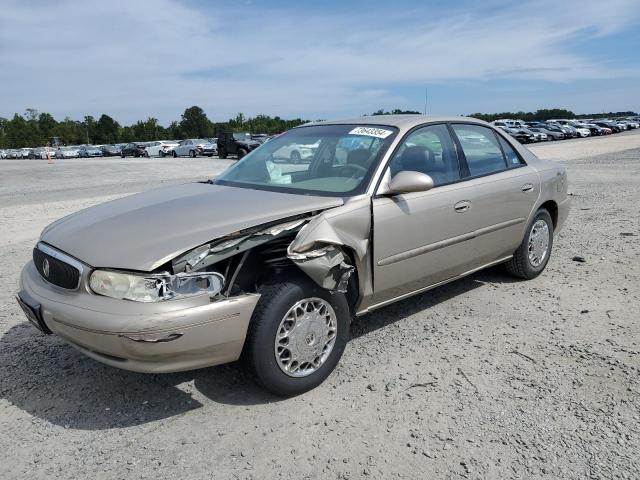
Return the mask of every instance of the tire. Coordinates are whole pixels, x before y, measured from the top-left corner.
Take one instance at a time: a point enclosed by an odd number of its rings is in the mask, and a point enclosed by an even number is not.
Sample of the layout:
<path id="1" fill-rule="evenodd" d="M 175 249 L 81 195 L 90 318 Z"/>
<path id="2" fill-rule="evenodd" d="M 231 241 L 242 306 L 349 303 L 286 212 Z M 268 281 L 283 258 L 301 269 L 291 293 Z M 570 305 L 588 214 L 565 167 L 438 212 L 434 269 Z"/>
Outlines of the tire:
<path id="1" fill-rule="evenodd" d="M 120 155 L 124 160 L 125 156 L 125 153 L 123 152 L 122 151 Z"/>
<path id="2" fill-rule="evenodd" d="M 507 271 L 512 275 L 519 278 L 530 280 L 540 275 L 545 268 L 551 256 L 553 244 L 553 223 L 550 213 L 545 209 L 540 209 L 533 218 L 527 228 L 525 237 L 511 259 L 505 265 Z M 546 252 L 541 260 L 540 255 L 536 256 L 532 259 L 530 255 L 530 244 L 531 238 L 537 230 L 543 236 L 544 226 L 546 226 L 547 232 L 547 243 Z M 539 262 L 534 261 L 537 258 Z"/>
<path id="3" fill-rule="evenodd" d="M 144 153 L 144 156 L 145 158 L 149 158 L 149 154 L 146 150 Z"/>
<path id="4" fill-rule="evenodd" d="M 163 150 L 160 150 L 159 152 L 159 156 L 160 158 L 164 158 L 165 156 L 165 154 Z"/>
<path id="5" fill-rule="evenodd" d="M 252 315 L 243 356 L 261 386 L 275 395 L 285 397 L 297 395 L 313 389 L 322 383 L 336 367 L 348 340 L 351 316 L 346 296 L 338 293 L 331 294 L 328 290 L 322 289 L 306 277 L 299 275 L 293 276 L 289 275 L 264 285 L 261 291 L 261 297 Z M 287 348 L 275 343 L 279 332 L 284 332 L 284 323 L 291 309 L 300 302 L 305 302 L 301 306 L 312 305 L 315 313 L 319 304 L 329 316 L 331 313 L 325 305 L 330 306 L 333 311 L 332 324 L 336 325 L 332 346 L 326 358 L 313 371 L 309 371 L 303 376 L 294 376 L 296 373 L 286 373 L 281 363 L 289 356 L 290 367 L 295 368 L 296 362 L 291 360 L 291 355 Z M 302 329 L 299 344 L 306 348 L 308 336 L 315 340 L 317 333 Z M 319 355 L 318 351 L 327 341 L 324 337 L 310 356 Z M 306 365 L 313 369 L 310 363 L 300 362 L 299 367 Z M 323 324 L 318 322 L 305 324 L 317 326 Z M 294 331 L 295 323 L 290 331 Z M 280 354 L 277 349 L 282 349 Z"/>
<path id="6" fill-rule="evenodd" d="M 227 154 L 225 150 L 223 149 L 219 149 L 218 152 L 218 157 L 221 159 L 225 159 L 227 158 Z"/>
<path id="7" fill-rule="evenodd" d="M 292 151 L 290 155 L 290 159 L 291 163 L 296 164 L 300 163 L 301 161 L 301 156 L 299 152 L 295 150 L 293 151 Z"/>
<path id="8" fill-rule="evenodd" d="M 237 151 L 237 155 L 238 159 L 241 159 L 248 153 L 247 150 L 243 149 L 244 148 L 239 148 Z"/>
<path id="9" fill-rule="evenodd" d="M 190 150 L 189 153 L 189 157 L 191 158 L 195 158 L 196 156 L 196 152 L 192 150 Z"/>
<path id="10" fill-rule="evenodd" d="M 178 157 L 177 153 L 174 149 L 173 153 L 173 157 L 176 158 Z"/>

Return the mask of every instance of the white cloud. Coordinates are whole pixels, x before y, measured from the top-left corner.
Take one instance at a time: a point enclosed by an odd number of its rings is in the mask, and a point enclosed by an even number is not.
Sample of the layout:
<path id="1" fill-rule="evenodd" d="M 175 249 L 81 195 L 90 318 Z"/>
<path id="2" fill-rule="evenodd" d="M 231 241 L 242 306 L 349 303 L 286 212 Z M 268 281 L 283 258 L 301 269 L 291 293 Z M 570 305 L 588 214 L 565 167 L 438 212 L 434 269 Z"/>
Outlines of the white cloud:
<path id="1" fill-rule="evenodd" d="M 242 110 L 245 114 L 263 113 L 319 118 L 357 114 L 383 107 L 402 106 L 407 100 L 397 93 L 399 88 L 432 82 L 509 78 L 560 82 L 637 75 L 637 71 L 597 62 L 576 46 L 582 38 L 614 34 L 629 26 L 640 14 L 635 1 L 631 0 L 566 2 L 511 2 L 450 10 L 434 16 L 434 7 L 423 6 L 396 14 L 392 8 L 374 8 L 356 15 L 323 13 L 319 7 L 282 9 L 260 7 L 198 6 L 170 0 L 148 1 L 117 0 L 75 2 L 14 1 L 4 5 L 0 39 L 0 116 L 33 107 L 57 116 L 108 113 L 125 122 L 156 115 L 163 123 L 177 118 L 187 105 L 199 104 L 216 119 L 224 119 Z M 243 16 L 232 16 L 239 8 Z"/>

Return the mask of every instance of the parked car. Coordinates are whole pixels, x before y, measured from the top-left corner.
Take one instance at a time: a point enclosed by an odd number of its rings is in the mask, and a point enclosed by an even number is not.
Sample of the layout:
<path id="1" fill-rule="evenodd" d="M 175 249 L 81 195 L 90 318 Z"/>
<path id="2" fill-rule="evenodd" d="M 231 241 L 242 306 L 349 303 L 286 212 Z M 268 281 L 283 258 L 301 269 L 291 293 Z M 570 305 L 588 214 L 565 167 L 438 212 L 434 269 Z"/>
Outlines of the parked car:
<path id="1" fill-rule="evenodd" d="M 217 153 L 217 147 L 206 140 L 202 139 L 187 139 L 180 142 L 177 146 L 173 148 L 172 153 L 173 157 L 186 156 L 194 158 L 198 156 L 205 156 L 211 157 Z"/>
<path id="2" fill-rule="evenodd" d="M 218 134 L 217 148 L 220 159 L 225 159 L 229 155 L 235 155 L 239 159 L 243 158 L 246 154 L 260 146 L 260 142 L 252 139 L 250 133 L 236 133 L 222 132 Z"/>
<path id="3" fill-rule="evenodd" d="M 56 150 L 55 154 L 55 158 L 58 159 L 77 158 L 79 157 L 78 150 L 70 147 L 61 147 Z"/>
<path id="4" fill-rule="evenodd" d="M 269 140 L 270 136 L 266 134 L 252 134 L 251 137 L 254 140 L 261 144 L 262 144 Z"/>
<path id="5" fill-rule="evenodd" d="M 598 121 L 593 122 L 599 126 L 610 129 L 613 133 L 618 133 L 622 131 L 620 127 L 615 123 L 607 121 L 603 121 L 602 120 Z"/>
<path id="6" fill-rule="evenodd" d="M 607 129 L 604 128 L 590 123 L 581 123 L 576 125 L 576 127 L 587 129 L 589 130 L 591 135 L 594 136 L 598 136 L 605 135 Z M 611 133 L 610 129 L 608 133 Z"/>
<path id="7" fill-rule="evenodd" d="M 101 157 L 103 156 L 102 152 L 99 148 L 92 146 L 81 146 L 78 151 L 78 156 L 81 158 L 97 157 Z"/>
<path id="8" fill-rule="evenodd" d="M 7 150 L 2 149 L 1 151 L 0 149 L 0 159 L 6 159 L 8 157 L 8 153 Z"/>
<path id="9" fill-rule="evenodd" d="M 172 155 L 174 148 L 178 146 L 179 142 L 161 141 L 148 142 L 150 143 L 146 147 L 146 157 L 164 157 L 170 155 Z"/>
<path id="10" fill-rule="evenodd" d="M 242 355 L 260 383 L 271 392 L 283 396 L 300 394 L 319 385 L 335 368 L 347 343 L 352 318 L 494 265 L 505 264 L 506 271 L 523 280 L 541 275 L 552 253 L 554 237 L 565 223 L 570 205 L 565 168 L 557 162 L 541 160 L 498 129 L 476 119 L 400 115 L 306 124 L 271 140 L 211 181 L 171 186 L 115 200 L 80 211 L 46 227 L 21 275 L 18 302 L 31 322 L 46 333 L 55 334 L 91 358 L 118 368 L 155 373 L 186 370 L 235 361 Z M 312 162 L 303 168 L 273 164 L 273 152 L 292 144 L 320 144 Z M 349 151 L 345 163 L 336 156 L 336 145 L 355 138 L 359 147 Z"/>
<path id="11" fill-rule="evenodd" d="M 579 136 L 579 137 L 584 138 L 591 136 L 591 132 L 590 129 L 584 126 L 580 126 L 580 124 L 573 124 L 572 126 L 577 132 Z"/>
<path id="12" fill-rule="evenodd" d="M 548 140 L 560 140 L 564 139 L 564 133 L 561 131 L 552 130 L 547 128 L 543 126 L 537 126 L 537 123 L 536 126 L 530 126 L 529 129 L 534 132 L 540 133 L 544 133 Z"/>
<path id="13" fill-rule="evenodd" d="M 286 161 L 294 164 L 307 163 L 311 161 L 319 145 L 318 143 L 310 144 L 298 144 L 292 143 L 273 152 L 274 161 Z"/>
<path id="14" fill-rule="evenodd" d="M 545 132 L 540 131 L 539 129 L 535 130 L 531 129 L 527 127 L 523 127 L 521 128 L 525 130 L 532 133 L 534 135 L 535 141 L 539 142 L 548 140 L 548 138 Z"/>
<path id="15" fill-rule="evenodd" d="M 138 157 L 142 157 L 146 156 L 146 145 L 143 143 L 137 142 L 139 143 L 129 143 L 122 147 L 120 154 L 121 157 L 124 158 L 128 156 Z"/>
<path id="16" fill-rule="evenodd" d="M 533 133 L 520 129 L 513 129 L 506 127 L 497 127 L 504 131 L 517 140 L 521 144 L 531 143 L 535 141 L 535 137 Z"/>
<path id="17" fill-rule="evenodd" d="M 100 148 L 101 151 L 103 156 L 120 156 L 121 154 L 121 148 L 116 145 L 102 145 Z"/>

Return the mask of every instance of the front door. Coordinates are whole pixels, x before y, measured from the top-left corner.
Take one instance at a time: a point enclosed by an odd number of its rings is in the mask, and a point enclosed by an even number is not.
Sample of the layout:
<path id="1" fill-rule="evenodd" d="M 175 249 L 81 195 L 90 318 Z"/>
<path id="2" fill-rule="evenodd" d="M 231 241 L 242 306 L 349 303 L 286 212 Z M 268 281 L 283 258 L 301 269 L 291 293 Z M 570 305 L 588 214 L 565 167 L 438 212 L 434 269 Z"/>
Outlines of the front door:
<path id="1" fill-rule="evenodd" d="M 418 171 L 430 175 L 434 181 L 434 188 L 428 191 L 377 197 L 373 199 L 373 221 L 374 293 L 369 305 L 377 304 L 443 281 L 468 271 L 473 266 L 474 254 L 468 239 L 475 225 L 471 211 L 468 206 L 473 196 L 473 188 L 470 183 L 462 180 L 462 171 L 455 146 L 446 124 L 424 126 L 409 134 L 395 153 L 390 163 L 386 175 L 391 177 L 401 171 Z"/>

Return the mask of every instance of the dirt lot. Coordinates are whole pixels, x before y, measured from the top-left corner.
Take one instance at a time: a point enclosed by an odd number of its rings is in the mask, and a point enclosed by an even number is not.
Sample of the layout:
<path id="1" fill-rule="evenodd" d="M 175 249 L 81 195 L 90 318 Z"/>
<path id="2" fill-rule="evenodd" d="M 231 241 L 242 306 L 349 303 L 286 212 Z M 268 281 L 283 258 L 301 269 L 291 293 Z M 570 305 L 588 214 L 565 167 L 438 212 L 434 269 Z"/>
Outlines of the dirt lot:
<path id="1" fill-rule="evenodd" d="M 566 160 L 574 202 L 568 224 L 558 238 L 546 273 L 531 282 L 516 282 L 496 268 L 386 308 L 356 320 L 341 366 L 319 389 L 286 401 L 263 394 L 237 364 L 178 374 L 144 375 L 116 370 L 86 358 L 57 339 L 41 335 L 25 321 L 13 299 L 20 270 L 44 225 L 60 216 L 107 199 L 155 186 L 210 177 L 230 163 L 212 159 L 92 160 L 60 161 L 51 166 L 41 161 L 0 161 L 0 433 L 0 478 L 293 478 L 606 478 L 638 478 L 640 470 L 640 245 L 640 131 L 610 137 L 552 143 L 531 147 L 539 156 Z M 585 263 L 572 261 L 573 256 L 583 256 Z"/>

